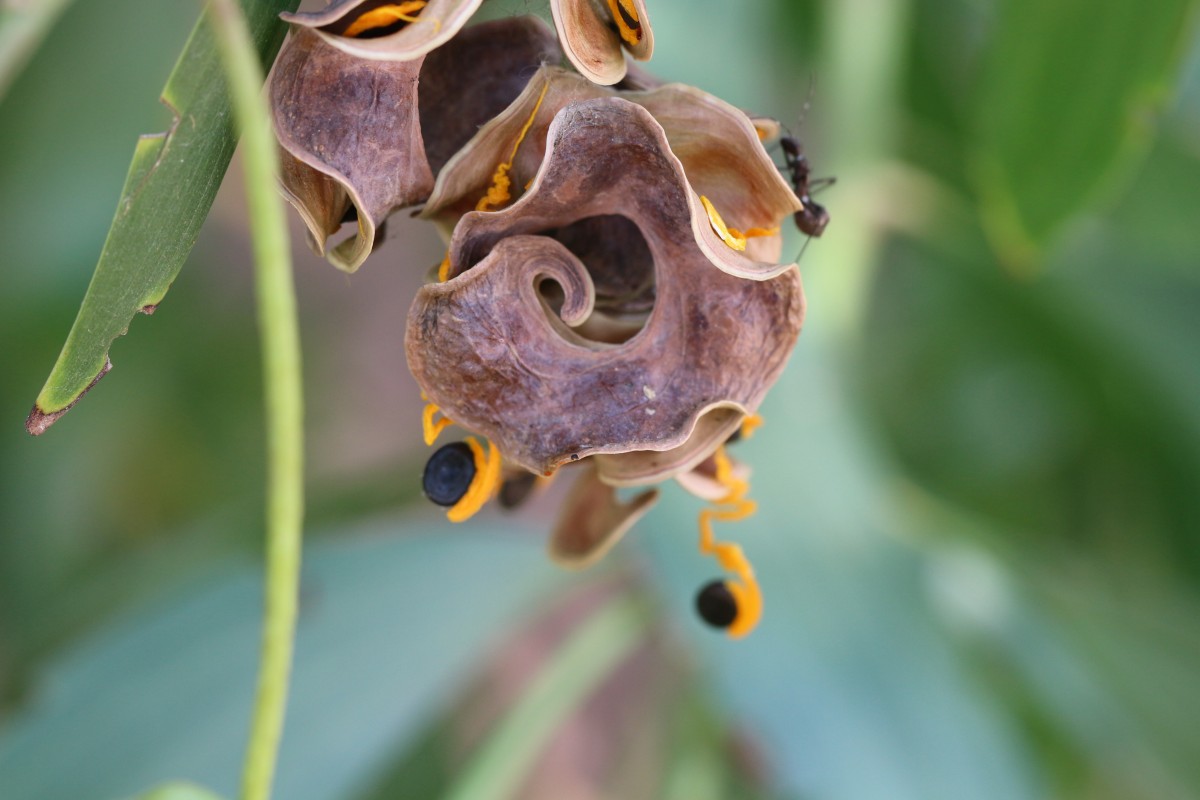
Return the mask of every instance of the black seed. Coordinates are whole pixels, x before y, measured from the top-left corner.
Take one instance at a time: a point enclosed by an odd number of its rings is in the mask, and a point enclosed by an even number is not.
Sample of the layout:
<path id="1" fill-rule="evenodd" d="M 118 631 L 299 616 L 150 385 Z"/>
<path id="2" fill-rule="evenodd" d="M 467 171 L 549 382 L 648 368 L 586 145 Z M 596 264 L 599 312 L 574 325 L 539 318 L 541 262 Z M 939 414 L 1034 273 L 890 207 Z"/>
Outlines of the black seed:
<path id="1" fill-rule="evenodd" d="M 445 445 L 433 453 L 426 464 L 423 476 L 423 492 L 433 503 L 446 507 L 453 506 L 465 495 L 476 474 L 476 468 L 473 451 L 465 442 L 456 442 Z"/>
<path id="2" fill-rule="evenodd" d="M 703 587 L 696 596 L 696 609 L 700 617 L 711 626 L 719 628 L 728 628 L 736 619 L 738 610 L 736 600 L 724 580 L 714 580 Z"/>
<path id="3" fill-rule="evenodd" d="M 523 472 L 518 475 L 503 482 L 498 497 L 498 502 L 502 508 L 511 510 L 522 504 L 530 495 L 538 477 L 532 473 Z"/>

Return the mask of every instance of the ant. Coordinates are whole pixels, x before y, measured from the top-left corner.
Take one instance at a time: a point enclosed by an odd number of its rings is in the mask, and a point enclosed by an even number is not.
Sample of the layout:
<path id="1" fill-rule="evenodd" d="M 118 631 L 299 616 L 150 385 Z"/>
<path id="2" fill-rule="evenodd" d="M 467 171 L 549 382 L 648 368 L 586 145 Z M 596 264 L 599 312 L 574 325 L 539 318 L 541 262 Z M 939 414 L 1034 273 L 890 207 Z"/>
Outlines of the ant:
<path id="1" fill-rule="evenodd" d="M 785 166 L 790 175 L 794 190 L 803 207 L 793 215 L 797 227 L 801 232 L 811 237 L 820 237 L 829 222 L 830 217 L 825 207 L 810 198 L 809 192 L 834 183 L 835 178 L 826 178 L 810 181 L 810 168 L 799 140 L 788 134 L 778 140 L 785 157 Z"/>

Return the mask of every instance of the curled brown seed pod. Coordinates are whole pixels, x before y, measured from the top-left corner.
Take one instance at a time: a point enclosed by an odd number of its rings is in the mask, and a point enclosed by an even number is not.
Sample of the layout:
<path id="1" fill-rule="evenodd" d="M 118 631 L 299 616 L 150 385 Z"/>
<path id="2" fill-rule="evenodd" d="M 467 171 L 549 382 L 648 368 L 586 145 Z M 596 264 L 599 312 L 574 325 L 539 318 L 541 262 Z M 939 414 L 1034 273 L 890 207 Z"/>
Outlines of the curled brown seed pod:
<path id="1" fill-rule="evenodd" d="M 422 288 L 410 309 L 406 340 L 409 367 L 432 402 L 455 421 L 490 438 L 510 462 L 538 473 L 549 474 L 562 464 L 595 455 L 602 480 L 617 485 L 652 483 L 693 467 L 720 445 L 758 404 L 781 371 L 800 331 L 804 304 L 796 265 L 757 262 L 720 241 L 659 125 L 645 109 L 619 98 L 601 98 L 566 106 L 549 126 L 545 160 L 523 198 L 503 211 L 468 213 L 458 225 L 450 248 L 451 280 Z M 587 339 L 576 331 L 595 312 L 595 284 L 585 264 L 560 241 L 544 234 L 588 218 L 622 215 L 636 226 L 653 258 L 655 303 L 642 329 L 627 341 L 616 345 Z M 552 281 L 560 294 L 553 302 L 538 289 Z"/>

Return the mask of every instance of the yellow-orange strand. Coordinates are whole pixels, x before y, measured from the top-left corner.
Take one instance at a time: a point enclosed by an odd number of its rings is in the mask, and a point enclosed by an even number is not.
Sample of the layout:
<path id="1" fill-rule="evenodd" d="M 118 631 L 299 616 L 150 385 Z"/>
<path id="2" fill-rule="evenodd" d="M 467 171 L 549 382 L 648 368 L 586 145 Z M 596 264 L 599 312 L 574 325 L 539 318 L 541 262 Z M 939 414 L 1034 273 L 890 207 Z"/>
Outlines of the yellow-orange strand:
<path id="1" fill-rule="evenodd" d="M 448 251 L 443 260 L 440 264 L 437 273 L 439 282 L 445 282 L 449 277 L 451 266 L 450 255 Z"/>
<path id="2" fill-rule="evenodd" d="M 729 490 L 726 495 L 713 504 L 717 507 L 701 510 L 699 517 L 700 538 L 699 547 L 701 554 L 714 556 L 723 569 L 737 576 L 737 581 L 725 581 L 736 602 L 738 613 L 726 633 L 732 638 L 740 638 L 748 634 L 757 626 L 762 614 L 763 602 L 761 591 L 752 567 L 740 545 L 717 541 L 712 528 L 712 521 L 735 522 L 751 516 L 757 509 L 756 502 L 744 498 L 750 489 L 748 483 L 733 476 L 731 463 L 722 446 L 714 454 L 717 481 Z"/>
<path id="3" fill-rule="evenodd" d="M 756 430 L 764 424 L 762 416 L 758 414 L 752 414 L 745 417 L 742 422 L 740 428 L 740 432 L 741 438 L 746 439 L 750 438 Z"/>
<path id="4" fill-rule="evenodd" d="M 427 446 L 431 446 L 435 442 L 442 430 L 454 424 L 448 417 L 443 416 L 435 421 L 434 416 L 441 412 L 438 406 L 432 403 L 427 403 L 424 408 L 422 417 L 424 441 Z"/>
<path id="5" fill-rule="evenodd" d="M 366 32 L 391 25 L 397 22 L 405 22 L 410 23 L 418 21 L 416 14 L 425 8 L 428 0 L 407 0 L 398 4 L 385 5 L 365 12 L 346 28 L 343 35 L 347 37 L 356 37 Z M 440 29 L 440 20 L 432 19 L 436 29 Z"/>
<path id="6" fill-rule="evenodd" d="M 730 235 L 743 241 L 753 238 L 757 238 L 777 235 L 781 232 L 779 227 L 768 228 L 752 227 L 743 232 L 735 228 L 728 228 Z"/>
<path id="7" fill-rule="evenodd" d="M 501 482 L 501 458 L 495 445 L 489 441 L 486 458 L 482 446 L 472 437 L 467 437 L 466 442 L 472 451 L 476 467 L 476 474 L 464 496 L 447 511 L 447 518 L 452 522 L 457 523 L 465 521 L 478 512 L 499 489 Z"/>
<path id="8" fill-rule="evenodd" d="M 544 86 L 532 112 L 522 128 L 514 145 L 508 160 L 499 164 L 492 178 L 492 183 L 487 192 L 477 203 L 476 210 L 485 211 L 501 208 L 511 200 L 509 189 L 511 182 L 508 173 L 512 168 L 518 149 L 532 126 L 549 87 L 549 81 Z"/>
<path id="9" fill-rule="evenodd" d="M 627 45 L 634 46 L 641 42 L 642 34 L 640 19 L 634 6 L 632 0 L 607 0 L 608 6 L 621 38 Z M 626 20 L 625 16 L 634 22 L 636 27 L 631 27 Z M 621 14 L 622 9 L 626 15 Z"/>
<path id="10" fill-rule="evenodd" d="M 701 195 L 700 199 L 714 231 L 729 247 L 740 252 L 745 250 L 748 238 L 753 238 L 777 235 L 780 231 L 779 227 L 769 228 L 753 227 L 744 232 L 737 229 L 728 227 L 715 207 L 706 196 Z"/>

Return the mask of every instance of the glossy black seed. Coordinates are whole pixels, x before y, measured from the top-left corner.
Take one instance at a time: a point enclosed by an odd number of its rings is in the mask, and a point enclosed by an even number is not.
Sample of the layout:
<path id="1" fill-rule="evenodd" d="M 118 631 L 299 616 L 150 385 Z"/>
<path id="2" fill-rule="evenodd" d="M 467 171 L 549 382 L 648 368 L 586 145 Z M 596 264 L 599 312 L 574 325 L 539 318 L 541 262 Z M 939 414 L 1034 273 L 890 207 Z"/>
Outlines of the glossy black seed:
<path id="1" fill-rule="evenodd" d="M 498 501 L 501 507 L 507 510 L 513 509 L 519 506 L 529 497 L 538 477 L 532 473 L 523 472 L 505 481 L 504 480 L 498 495 Z"/>
<path id="2" fill-rule="evenodd" d="M 445 507 L 453 506 L 465 495 L 476 474 L 476 468 L 473 451 L 465 442 L 456 442 L 445 445 L 433 453 L 426 464 L 423 476 L 423 492 L 434 503 Z"/>
<path id="3" fill-rule="evenodd" d="M 733 623 L 737 616 L 737 603 L 726 582 L 722 580 L 714 580 L 703 587 L 696 596 L 696 610 L 700 617 L 711 626 L 719 628 L 727 628 Z"/>

